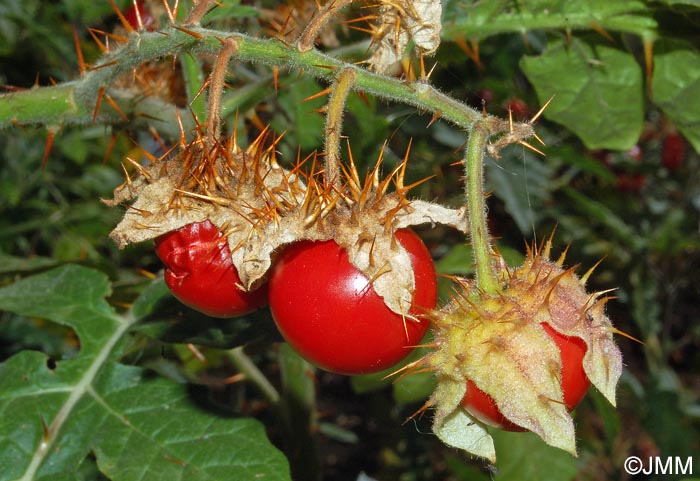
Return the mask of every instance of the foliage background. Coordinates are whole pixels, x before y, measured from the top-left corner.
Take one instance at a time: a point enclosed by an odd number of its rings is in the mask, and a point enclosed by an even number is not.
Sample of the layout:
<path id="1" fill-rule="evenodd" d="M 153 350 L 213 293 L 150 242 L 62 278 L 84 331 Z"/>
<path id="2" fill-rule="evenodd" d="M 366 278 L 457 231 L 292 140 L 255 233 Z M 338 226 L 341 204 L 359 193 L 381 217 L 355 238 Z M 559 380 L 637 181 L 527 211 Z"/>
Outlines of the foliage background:
<path id="1" fill-rule="evenodd" d="M 175 120 L 134 119 L 114 125 L 8 126 L 0 132 L 0 280 L 0 360 L 0 466 L 13 466 L 14 444 L 31 454 L 51 400 L 32 403 L 17 393 L 18 372 L 40 365 L 51 371 L 86 361 L 92 347 L 98 354 L 128 317 L 130 332 L 96 381 L 94 401 L 112 393 L 125 410 L 150 406 L 160 415 L 162 406 L 172 401 L 200 435 L 215 425 L 222 431 L 220 450 L 205 451 L 197 465 L 222 465 L 222 473 L 202 470 L 186 479 L 226 479 L 249 459 L 264 466 L 269 479 L 286 479 L 286 462 L 266 439 L 283 451 L 299 479 L 312 479 L 320 472 L 328 479 L 418 480 L 629 479 L 622 466 L 627 456 L 693 456 L 695 478 L 700 472 L 700 314 L 699 309 L 700 229 L 700 55 L 697 50 L 700 5 L 692 1 L 631 2 L 605 1 L 491 1 L 445 1 L 443 45 L 428 65 L 437 64 L 430 81 L 454 97 L 498 115 L 531 116 L 553 94 L 557 95 L 536 129 L 546 144 L 544 158 L 520 146 L 507 148 L 501 160 L 487 164 L 491 226 L 503 251 L 517 263 L 526 242 L 541 239 L 557 228 L 555 240 L 562 250 L 569 243 L 568 265 L 591 266 L 604 257 L 592 280 L 592 289 L 618 288 L 608 310 L 617 327 L 644 343 L 618 338 L 626 363 L 616 411 L 592 391 L 576 411 L 580 458 L 553 450 L 528 434 L 495 433 L 499 463 L 493 468 L 441 446 L 431 434 L 429 416 L 403 423 L 421 404 L 433 385 L 429 375 L 416 375 L 393 385 L 377 376 L 350 378 L 315 372 L 281 345 L 268 315 L 217 322 L 188 311 L 171 298 L 158 280 L 160 267 L 150 244 L 118 250 L 107 237 L 122 213 L 101 203 L 124 178 L 121 165 L 126 156 L 141 159 L 136 143 L 157 152 L 147 128 L 154 125 L 166 137 Z M 79 76 L 72 31 L 74 27 L 88 64 L 100 57 L 86 27 L 110 31 L 119 26 L 109 3 L 75 0 L 52 2 L 6 0 L 0 4 L 0 82 L 9 90 L 69 81 Z M 352 94 L 345 126 L 355 157 L 365 167 L 372 165 L 386 140 L 385 170 L 401 160 L 412 138 L 409 173 L 414 180 L 433 175 L 413 195 L 456 205 L 462 204 L 458 148 L 465 142 L 461 131 L 403 105 Z M 323 118 L 314 112 L 325 100 L 302 101 L 326 87 L 324 83 L 294 72 L 280 72 L 277 90 L 270 67 L 236 62 L 224 102 L 230 126 L 237 123 L 244 144 L 256 136 L 264 122 L 286 135 L 278 147 L 285 162 L 322 146 Z M 109 465 L 118 455 L 120 426 L 103 425 L 112 441 L 80 437 L 101 415 L 94 402 L 69 419 L 71 435 L 61 439 L 69 479 L 136 479 L 130 468 L 139 464 L 153 480 L 163 465 L 175 469 L 182 464 L 163 462 L 162 451 L 193 433 L 164 433 L 154 450 L 155 433 L 134 445 L 123 464 Z M 207 20 L 217 27 L 262 35 L 270 32 L 269 14 L 286 15 L 285 6 L 276 2 L 225 3 Z M 470 251 L 456 232 L 427 227 L 420 231 L 443 274 L 471 275 Z M 256 382 L 234 382 L 243 360 L 252 360 L 282 399 L 275 403 Z M 366 34 L 338 27 L 337 35 L 350 59 L 367 49 Z M 685 138 L 686 149 L 674 165 L 664 156 L 666 139 L 678 132 Z M 28 426 L 12 423 L 30 410 L 35 410 L 32 441 L 21 434 Z M 644 41 L 653 42 L 654 71 L 646 72 Z M 142 428 L 156 433 L 170 421 L 156 416 Z M 44 168 L 42 164 L 49 131 L 58 131 Z M 240 453 L 236 448 L 258 439 L 264 447 Z M 177 448 L 179 457 L 191 455 L 197 442 Z M 131 385 L 123 377 L 137 372 L 140 380 Z M 89 319 L 101 327 L 91 339 Z M 0 479 L 14 479 L 12 472 L 2 469 Z M 195 344 L 205 363 L 186 347 Z M 235 346 L 246 344 L 245 358 Z M 136 456 L 153 450 L 153 458 Z"/>

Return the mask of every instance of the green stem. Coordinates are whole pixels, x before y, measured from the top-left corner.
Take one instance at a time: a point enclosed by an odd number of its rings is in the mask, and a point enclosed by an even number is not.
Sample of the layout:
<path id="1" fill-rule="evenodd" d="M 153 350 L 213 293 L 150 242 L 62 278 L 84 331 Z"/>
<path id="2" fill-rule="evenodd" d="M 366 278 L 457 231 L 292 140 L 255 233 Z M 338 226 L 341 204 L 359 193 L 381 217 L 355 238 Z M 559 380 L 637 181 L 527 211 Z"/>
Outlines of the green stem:
<path id="1" fill-rule="evenodd" d="M 332 92 L 328 102 L 327 109 L 325 129 L 325 179 L 328 184 L 333 185 L 339 192 L 341 187 L 340 170 L 340 142 L 342 130 L 343 118 L 347 97 L 353 86 L 356 77 L 353 69 L 346 69 L 341 72 L 333 85 Z"/>
<path id="2" fill-rule="evenodd" d="M 206 54 L 217 54 L 221 48 L 221 39 L 232 38 L 237 42 L 238 50 L 234 57 L 240 61 L 261 63 L 282 68 L 303 70 L 304 74 L 331 82 L 340 70 L 351 69 L 357 77 L 353 89 L 385 99 L 401 102 L 447 120 L 467 130 L 476 121 L 482 118 L 482 113 L 422 82 L 408 82 L 373 73 L 352 64 L 314 50 L 302 52 L 275 39 L 258 39 L 243 34 L 192 27 L 188 29 L 197 37 L 170 27 L 160 32 L 143 32 L 119 49 L 109 54 L 93 69 L 78 80 L 52 87 L 47 87 L 0 95 L 0 128 L 12 126 L 17 123 L 24 125 L 53 123 L 68 124 L 84 124 L 93 122 L 93 113 L 100 91 L 143 63 L 172 55 L 183 55 L 188 52 Z M 102 102 L 95 123 L 113 123 L 122 120 L 106 102 Z M 491 133 L 508 132 L 508 121 L 489 116 Z M 159 116 L 160 112 L 154 112 L 152 116 Z"/>
<path id="3" fill-rule="evenodd" d="M 302 358 L 287 343 L 281 343 L 279 354 L 279 364 L 281 373 L 282 397 L 280 405 L 285 441 L 285 450 L 289 460 L 293 479 L 308 481 L 319 481 L 321 477 L 321 463 L 318 449 L 316 392 L 315 379 L 312 366 Z"/>
<path id="4" fill-rule="evenodd" d="M 491 242 L 486 220 L 486 196 L 484 190 L 483 159 L 489 133 L 487 129 L 481 122 L 477 122 L 470 132 L 465 154 L 466 192 L 471 241 L 476 265 L 476 281 L 477 287 L 487 293 L 496 293 L 499 287 L 498 280 L 493 268 L 492 261 L 493 256 Z"/>
<path id="5" fill-rule="evenodd" d="M 226 352 L 229 359 L 238 370 L 245 376 L 245 380 L 250 382 L 256 386 L 269 402 L 273 405 L 277 405 L 280 400 L 280 394 L 250 358 L 244 352 L 243 347 L 239 346 Z"/>

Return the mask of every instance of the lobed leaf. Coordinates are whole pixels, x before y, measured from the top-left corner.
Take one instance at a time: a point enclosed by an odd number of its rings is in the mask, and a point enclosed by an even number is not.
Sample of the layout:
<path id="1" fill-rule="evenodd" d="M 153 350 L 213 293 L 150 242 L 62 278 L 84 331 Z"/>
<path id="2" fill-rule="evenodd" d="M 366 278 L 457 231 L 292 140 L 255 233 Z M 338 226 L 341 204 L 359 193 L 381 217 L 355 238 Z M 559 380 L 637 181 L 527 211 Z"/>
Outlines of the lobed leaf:
<path id="1" fill-rule="evenodd" d="M 197 404 L 187 386 L 150 376 L 141 368 L 121 365 L 115 362 L 123 336 L 135 321 L 135 316 L 118 316 L 104 299 L 111 289 L 105 274 L 81 266 L 64 266 L 17 282 L 0 290 L 0 309 L 51 320 L 73 328 L 80 339 L 80 353 L 73 359 L 51 361 L 45 354 L 33 351 L 23 351 L 0 364 L 0 467 L 0 480 L 75 480 L 82 464 L 91 453 L 96 459 L 101 472 L 115 480 L 202 480 L 289 479 L 287 461 L 268 441 L 262 428 L 255 420 L 222 417 Z"/>
<path id="2" fill-rule="evenodd" d="M 569 44 L 563 40 L 552 43 L 540 56 L 524 56 L 521 62 L 522 69 L 534 87 L 541 104 L 554 97 L 553 101 L 545 111 L 543 116 L 563 125 L 578 135 L 589 149 L 602 149 L 625 150 L 631 148 L 639 139 L 643 126 L 643 85 L 641 69 L 632 55 L 606 44 L 587 42 L 575 37 Z"/>

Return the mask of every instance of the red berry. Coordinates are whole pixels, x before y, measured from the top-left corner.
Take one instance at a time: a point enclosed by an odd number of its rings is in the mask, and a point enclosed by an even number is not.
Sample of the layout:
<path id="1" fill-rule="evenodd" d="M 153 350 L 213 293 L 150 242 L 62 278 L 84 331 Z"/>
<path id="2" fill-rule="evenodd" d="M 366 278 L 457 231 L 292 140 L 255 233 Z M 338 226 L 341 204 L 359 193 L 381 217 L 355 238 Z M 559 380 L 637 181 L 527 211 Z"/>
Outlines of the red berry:
<path id="1" fill-rule="evenodd" d="M 321 242 L 301 241 L 289 246 L 278 258 L 271 274 L 269 286 L 271 311 L 279 330 L 288 343 L 307 360 L 328 371 L 352 375 L 372 373 L 391 367 L 408 355 L 424 336 L 429 326 L 429 320 L 420 317 L 424 310 L 434 308 L 437 298 L 437 280 L 432 259 L 426 247 L 415 233 L 407 229 L 396 231 L 395 237 L 408 252 L 415 277 L 415 289 L 412 307 L 409 314 L 419 317 L 418 321 L 407 319 L 389 309 L 374 289 L 365 275 L 350 263 L 347 252 L 332 240 Z"/>
<path id="2" fill-rule="evenodd" d="M 559 348 L 562 364 L 561 383 L 565 405 L 570 412 L 576 407 L 585 395 L 590 385 L 588 378 L 583 368 L 583 359 L 587 350 L 585 342 L 578 338 L 565 336 L 553 330 L 546 322 L 543 327 Z M 467 391 L 461 403 L 469 413 L 482 422 L 489 425 L 510 431 L 523 431 L 524 429 L 507 420 L 499 410 L 492 398 L 479 389 L 472 381 L 467 382 Z"/>
<path id="3" fill-rule="evenodd" d="M 676 132 L 672 132 L 667 135 L 663 142 L 662 155 L 662 165 L 667 169 L 672 171 L 678 169 L 682 166 L 685 156 L 686 156 L 687 146 L 686 142 L 682 136 Z"/>
<path id="4" fill-rule="evenodd" d="M 251 312 L 267 304 L 267 289 L 265 285 L 256 290 L 248 292 L 241 288 L 241 281 L 237 271 L 231 260 L 231 254 L 226 239 L 214 224 L 208 220 L 203 222 L 189 224 L 178 230 L 167 233 L 156 239 L 156 253 L 165 265 L 165 281 L 175 297 L 187 306 L 214 317 L 233 317 Z"/>

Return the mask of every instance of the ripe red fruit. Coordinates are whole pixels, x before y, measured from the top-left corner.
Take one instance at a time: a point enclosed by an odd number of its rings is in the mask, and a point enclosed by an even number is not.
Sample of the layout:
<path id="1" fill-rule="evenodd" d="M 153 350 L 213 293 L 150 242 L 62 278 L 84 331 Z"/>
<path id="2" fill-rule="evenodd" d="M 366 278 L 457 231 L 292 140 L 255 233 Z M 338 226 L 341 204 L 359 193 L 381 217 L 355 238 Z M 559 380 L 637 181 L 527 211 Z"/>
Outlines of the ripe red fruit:
<path id="1" fill-rule="evenodd" d="M 139 17 L 141 21 L 141 25 L 143 29 L 149 31 L 155 29 L 155 19 L 150 10 L 147 9 L 143 1 L 136 2 L 136 6 L 132 5 L 124 12 L 124 16 L 130 26 L 136 30 L 140 30 Z"/>
<path id="2" fill-rule="evenodd" d="M 156 253 L 165 265 L 165 281 L 175 297 L 187 306 L 213 317 L 233 317 L 251 312 L 267 304 L 267 289 L 265 285 L 256 290 L 247 292 L 240 287 L 241 281 L 237 271 L 232 262 L 228 243 L 223 235 L 214 224 L 207 220 L 203 222 L 189 224 L 180 229 L 164 234 L 156 239 Z"/>
<path id="3" fill-rule="evenodd" d="M 347 252 L 332 240 L 320 242 L 303 241 L 290 245 L 276 261 L 269 283 L 270 308 L 274 319 L 285 340 L 302 356 L 319 367 L 336 373 L 354 375 L 377 372 L 392 366 L 408 355 L 424 336 L 429 326 L 429 321 L 419 316 L 426 309 L 434 309 L 437 299 L 437 282 L 432 258 L 420 238 L 409 229 L 401 229 L 394 236 L 408 252 L 415 277 L 415 290 L 410 314 L 419 317 L 419 321 L 407 319 L 389 309 L 374 289 L 365 275 L 350 263 Z"/>
<path id="4" fill-rule="evenodd" d="M 687 146 L 685 141 L 681 135 L 676 132 L 673 132 L 668 134 L 664 140 L 662 150 L 662 165 L 667 169 L 672 171 L 676 170 L 682 166 L 686 154 Z"/>
<path id="5" fill-rule="evenodd" d="M 559 349 L 562 362 L 561 384 L 566 407 L 570 411 L 574 409 L 582 399 L 590 386 L 590 382 L 584 370 L 582 365 L 586 350 L 586 344 L 579 338 L 565 336 L 553 330 L 547 323 L 541 324 L 547 333 L 554 341 Z M 499 410 L 492 398 L 479 389 L 471 380 L 467 382 L 467 391 L 461 403 L 464 408 L 477 419 L 486 424 L 509 431 L 524 431 L 524 429 L 506 419 Z"/>

